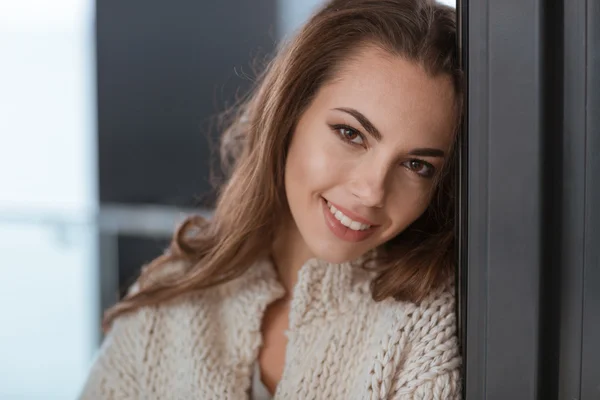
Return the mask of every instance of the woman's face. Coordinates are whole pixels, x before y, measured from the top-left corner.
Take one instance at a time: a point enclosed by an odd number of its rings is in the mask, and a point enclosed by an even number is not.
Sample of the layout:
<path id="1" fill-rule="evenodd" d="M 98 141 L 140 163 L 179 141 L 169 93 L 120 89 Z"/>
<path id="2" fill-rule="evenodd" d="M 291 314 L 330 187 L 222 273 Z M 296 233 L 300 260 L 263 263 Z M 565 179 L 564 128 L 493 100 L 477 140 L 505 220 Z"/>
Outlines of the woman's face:
<path id="1" fill-rule="evenodd" d="M 299 121 L 292 137 L 285 168 L 285 190 L 296 233 L 291 236 L 298 238 L 307 255 L 335 263 L 352 260 L 398 235 L 426 210 L 435 188 L 434 181 L 442 168 L 451 148 L 455 116 L 453 84 L 449 76 L 431 77 L 417 64 L 371 47 L 363 50 L 344 66 L 330 83 L 322 87 Z"/>

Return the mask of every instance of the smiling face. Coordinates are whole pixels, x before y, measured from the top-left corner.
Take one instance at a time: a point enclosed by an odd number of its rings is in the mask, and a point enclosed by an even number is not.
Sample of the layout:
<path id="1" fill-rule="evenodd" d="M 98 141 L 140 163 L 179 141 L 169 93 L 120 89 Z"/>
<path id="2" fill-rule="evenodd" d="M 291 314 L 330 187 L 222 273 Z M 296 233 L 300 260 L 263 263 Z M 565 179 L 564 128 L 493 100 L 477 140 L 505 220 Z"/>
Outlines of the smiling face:
<path id="1" fill-rule="evenodd" d="M 306 256 L 336 263 L 355 259 L 398 235 L 425 211 L 435 190 L 435 180 L 444 165 L 454 139 L 455 101 L 453 85 L 450 76 L 431 77 L 416 63 L 389 54 L 375 47 L 367 47 L 354 56 L 338 73 L 332 81 L 322 87 L 301 117 L 292 136 L 285 167 L 285 189 L 289 207 L 294 223 L 288 226 L 287 236 L 295 238 L 294 246 Z"/>

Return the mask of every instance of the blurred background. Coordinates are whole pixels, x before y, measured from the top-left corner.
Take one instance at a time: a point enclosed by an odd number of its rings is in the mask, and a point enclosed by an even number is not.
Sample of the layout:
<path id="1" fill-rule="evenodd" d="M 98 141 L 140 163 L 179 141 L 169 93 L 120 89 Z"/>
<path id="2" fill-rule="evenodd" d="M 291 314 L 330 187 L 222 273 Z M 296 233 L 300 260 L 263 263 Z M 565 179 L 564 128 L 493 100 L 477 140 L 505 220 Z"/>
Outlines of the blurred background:
<path id="1" fill-rule="evenodd" d="M 101 339 L 100 323 L 103 309 L 113 304 L 135 277 L 141 265 L 162 253 L 177 222 L 189 211 L 209 214 L 213 199 L 210 182 L 210 145 L 218 136 L 217 116 L 250 88 L 255 69 L 270 57 L 278 41 L 292 33 L 321 2 L 317 0 L 224 0 L 217 2 L 183 0 L 172 2 L 153 0 L 110 1 L 76 0 L 0 0 L 0 255 L 0 399 L 76 399 Z"/>

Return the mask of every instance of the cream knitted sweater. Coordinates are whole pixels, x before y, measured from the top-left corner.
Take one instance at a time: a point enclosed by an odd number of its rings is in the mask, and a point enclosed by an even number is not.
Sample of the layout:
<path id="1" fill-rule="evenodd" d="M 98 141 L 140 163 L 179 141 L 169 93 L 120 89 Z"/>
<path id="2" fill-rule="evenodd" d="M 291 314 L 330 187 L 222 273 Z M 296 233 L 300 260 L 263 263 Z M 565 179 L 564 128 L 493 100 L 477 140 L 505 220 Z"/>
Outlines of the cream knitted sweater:
<path id="1" fill-rule="evenodd" d="M 369 292 L 370 274 L 350 263 L 330 264 L 311 259 L 301 268 L 291 302 L 287 347 L 283 374 L 273 399 L 341 399 L 460 399 L 460 360 L 455 332 L 454 295 L 451 287 L 432 293 L 419 307 L 411 303 L 388 300 L 374 303 Z M 269 261 L 260 261 L 241 277 L 220 286 L 154 307 L 149 307 L 117 319 L 100 349 L 80 399 L 248 399 L 254 365 L 261 345 L 261 318 L 268 304 L 284 295 L 284 289 L 278 282 L 275 270 Z"/>

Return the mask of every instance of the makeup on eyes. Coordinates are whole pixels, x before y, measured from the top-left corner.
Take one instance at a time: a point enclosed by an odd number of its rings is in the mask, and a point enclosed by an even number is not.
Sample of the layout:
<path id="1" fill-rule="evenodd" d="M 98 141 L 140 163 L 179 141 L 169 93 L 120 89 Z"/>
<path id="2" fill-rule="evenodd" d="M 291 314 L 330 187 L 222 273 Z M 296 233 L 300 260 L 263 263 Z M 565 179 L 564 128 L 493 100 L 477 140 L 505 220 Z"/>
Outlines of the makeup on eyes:
<path id="1" fill-rule="evenodd" d="M 426 161 L 419 159 L 411 159 L 409 160 L 404 162 L 401 164 L 411 171 L 414 172 L 421 177 L 431 179 L 434 175 L 435 177 L 436 168 L 430 163 Z M 412 163 L 417 163 L 422 165 L 423 166 L 427 167 L 428 171 L 425 173 L 420 173 L 413 168 Z"/>
<path id="2" fill-rule="evenodd" d="M 358 130 L 346 124 L 328 124 L 331 130 L 333 130 L 340 140 L 350 145 L 365 148 L 366 142 L 365 136 Z M 422 159 L 412 158 L 400 164 L 423 179 L 424 178 L 429 179 L 435 176 L 436 168 L 430 163 Z M 436 156 L 443 155 L 443 151 L 436 149 L 416 149 L 408 154 L 411 155 L 423 154 L 429 156 Z M 427 168 L 427 172 L 423 173 L 415 170 L 413 163 L 417 163 Z M 348 131 L 353 134 L 357 136 L 351 139 L 341 132 L 344 130 Z M 355 139 L 360 139 L 360 142 L 356 142 Z"/>
<path id="3" fill-rule="evenodd" d="M 342 140 L 350 144 L 359 146 L 363 147 L 366 143 L 366 139 L 362 133 L 358 130 L 347 125 L 343 124 L 331 124 L 330 127 Z M 350 132 L 356 135 L 356 138 L 360 138 L 360 142 L 355 142 L 354 139 L 350 139 L 345 135 L 340 132 L 342 130 L 350 131 Z"/>

